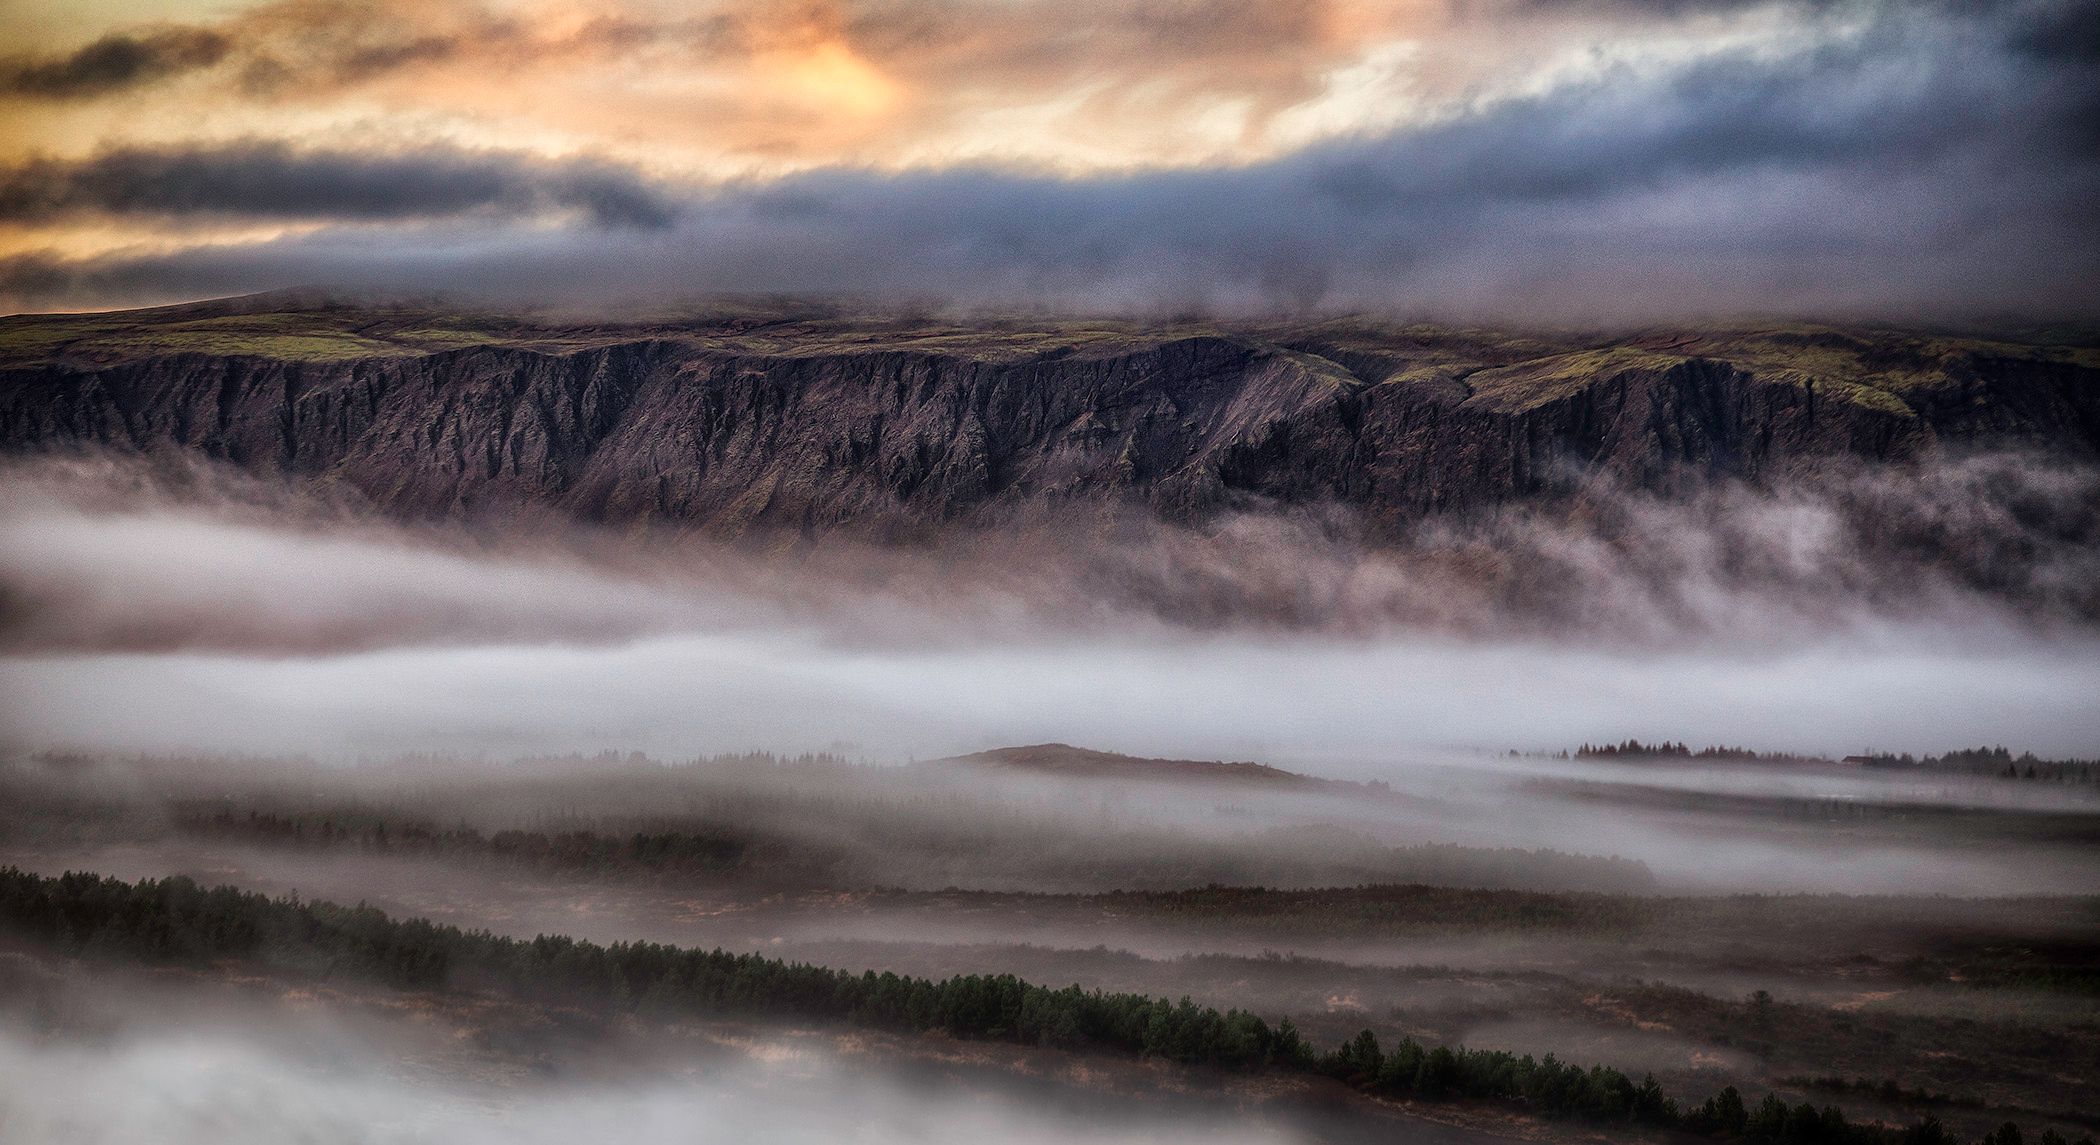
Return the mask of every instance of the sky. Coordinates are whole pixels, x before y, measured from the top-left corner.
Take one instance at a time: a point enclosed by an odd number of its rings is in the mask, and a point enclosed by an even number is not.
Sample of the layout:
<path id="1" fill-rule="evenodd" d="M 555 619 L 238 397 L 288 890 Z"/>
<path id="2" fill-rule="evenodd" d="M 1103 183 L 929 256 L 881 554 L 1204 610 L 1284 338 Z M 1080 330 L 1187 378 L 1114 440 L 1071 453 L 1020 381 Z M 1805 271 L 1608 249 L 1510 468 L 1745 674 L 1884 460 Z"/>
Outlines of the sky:
<path id="1" fill-rule="evenodd" d="M 98 308 L 305 286 L 607 305 L 752 291 L 837 292 L 948 305 L 1275 313 L 1369 309 L 1429 317 L 1625 320 L 1725 314 L 2086 321 L 2100 299 L 2100 4 L 2070 0 L 1161 0 L 786 0 L 483 0 L 9 0 L 0 24 L 0 311 Z"/>

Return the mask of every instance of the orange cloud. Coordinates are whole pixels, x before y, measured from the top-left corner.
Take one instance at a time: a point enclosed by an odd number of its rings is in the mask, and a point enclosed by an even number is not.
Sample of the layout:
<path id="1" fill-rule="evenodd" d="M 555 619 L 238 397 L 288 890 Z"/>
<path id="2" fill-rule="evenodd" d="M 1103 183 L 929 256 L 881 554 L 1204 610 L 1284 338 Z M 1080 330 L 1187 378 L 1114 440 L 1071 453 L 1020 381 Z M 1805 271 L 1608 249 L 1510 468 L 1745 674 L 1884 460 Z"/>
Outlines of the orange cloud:
<path id="1" fill-rule="evenodd" d="M 1199 0 L 1140 6 L 1097 0 L 837 0 L 799 5 L 733 0 L 671 11 L 637 0 L 610 7 L 567 4 L 436 4 L 421 0 L 279 0 L 207 24 L 108 29 L 90 44 L 53 44 L 15 59 L 0 93 L 10 125 L 0 144 L 18 155 L 38 141 L 50 147 L 159 143 L 215 127 L 220 135 L 345 139 L 360 132 L 561 151 L 597 150 L 704 175 L 840 164 L 898 167 L 967 160 L 1015 162 L 1070 170 L 1254 159 L 1296 141 L 1271 138 L 1279 114 L 1323 97 L 1332 75 L 1396 38 L 1416 34 L 1440 16 L 1433 0 Z M 122 124 L 97 115 L 111 106 L 123 107 Z"/>
<path id="2" fill-rule="evenodd" d="M 1656 43 L 1658 27 L 1701 36 L 1738 15 L 1626 16 L 1636 6 L 1542 6 L 1512 0 L 938 0 L 267 0 L 214 18 L 182 15 L 188 0 L 155 0 L 151 22 L 125 23 L 129 2 L 98 8 L 84 0 L 25 0 L 52 10 L 0 16 L 0 30 L 18 31 L 16 52 L 0 59 L 0 169 L 103 163 L 110 154 L 277 146 L 336 155 L 403 155 L 434 149 L 612 163 L 668 184 L 727 183 L 833 166 L 899 172 L 978 164 L 1053 176 L 1260 163 L 1319 142 L 1434 120 L 1471 101 L 1547 83 L 1555 66 L 1598 66 L 1587 47 L 1618 21 L 1647 20 L 1637 41 Z M 115 249 L 140 237 L 135 231 L 38 232 L 35 222 L 6 237 L 8 251 Z M 219 241 L 199 223 L 166 221 L 155 242 Z"/>

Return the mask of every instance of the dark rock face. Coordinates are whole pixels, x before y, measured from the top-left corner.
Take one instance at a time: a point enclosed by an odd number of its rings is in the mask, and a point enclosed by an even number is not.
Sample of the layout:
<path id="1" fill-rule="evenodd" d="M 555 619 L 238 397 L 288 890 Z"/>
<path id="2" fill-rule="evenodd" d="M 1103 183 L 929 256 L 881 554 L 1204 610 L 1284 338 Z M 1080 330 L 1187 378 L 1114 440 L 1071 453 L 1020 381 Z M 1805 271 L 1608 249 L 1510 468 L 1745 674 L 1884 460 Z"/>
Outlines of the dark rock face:
<path id="1" fill-rule="evenodd" d="M 753 528 L 926 527 L 1042 502 L 1090 504 L 1135 501 L 1180 521 L 1255 502 L 1337 502 L 1357 509 L 1376 532 L 1434 513 L 1566 494 L 1599 477 L 1658 491 L 1719 475 L 1755 480 L 1810 471 L 1831 459 L 1897 460 L 1952 446 L 2018 441 L 2081 457 L 2100 453 L 2100 371 L 2067 358 L 1962 356 L 1902 395 L 1704 354 L 1578 357 L 1529 374 L 1504 351 L 1484 352 L 1478 364 L 1415 361 L 1396 351 L 1352 349 L 1269 334 L 1211 334 L 1006 354 L 948 353 L 914 344 L 758 352 L 660 336 L 563 351 L 494 343 L 427 354 L 310 361 L 196 353 L 151 354 L 97 364 L 58 360 L 0 370 L 0 448 L 15 453 L 86 444 L 124 451 L 189 450 L 259 472 L 348 483 L 388 511 L 407 517 L 477 515 L 537 504 L 602 522 L 648 522 L 733 534 Z"/>

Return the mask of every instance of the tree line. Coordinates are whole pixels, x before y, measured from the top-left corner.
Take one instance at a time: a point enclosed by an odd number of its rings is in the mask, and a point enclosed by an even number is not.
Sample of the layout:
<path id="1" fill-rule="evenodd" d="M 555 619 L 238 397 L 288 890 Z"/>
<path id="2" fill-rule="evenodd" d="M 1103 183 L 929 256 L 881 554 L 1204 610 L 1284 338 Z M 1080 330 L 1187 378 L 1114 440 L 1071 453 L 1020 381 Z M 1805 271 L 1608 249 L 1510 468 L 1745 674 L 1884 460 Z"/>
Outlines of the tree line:
<path id="1" fill-rule="evenodd" d="M 1819 762 L 1795 754 L 1780 752 L 1762 753 L 1748 748 L 1723 745 L 1713 745 L 1694 750 L 1685 742 L 1664 741 L 1645 743 L 1635 738 L 1616 744 L 1583 744 L 1572 754 L 1575 759 L 1675 759 L 1718 762 Z"/>
<path id="2" fill-rule="evenodd" d="M 2090 784 L 2100 779 L 2100 761 L 2079 759 L 2044 760 L 2031 752 L 2016 754 L 2001 746 L 1953 750 L 1938 756 L 1875 752 L 1846 757 L 1843 762 L 1881 769 L 1947 771 L 2002 778 Z M 1620 743 L 1583 744 L 1571 754 L 1577 760 L 1675 760 L 1727 763 L 1837 763 L 1834 759 L 1783 752 L 1762 753 L 1748 748 L 1717 745 L 1693 749 L 1683 741 L 1644 742 L 1630 738 Z M 1564 750 L 1556 758 L 1572 758 Z"/>
<path id="3" fill-rule="evenodd" d="M 316 849 L 339 847 L 384 854 L 488 857 L 541 868 L 594 871 L 642 868 L 651 871 L 723 873 L 743 867 L 753 840 L 729 830 L 662 830 L 603 833 L 587 830 L 542 830 L 508 829 L 485 832 L 466 824 L 447 826 L 416 820 L 392 822 L 381 816 L 332 813 L 285 813 L 183 808 L 175 815 L 176 826 L 187 834 L 275 846 Z"/>
<path id="4" fill-rule="evenodd" d="M 1273 1070 L 1331 1076 L 1378 1097 L 1486 1101 L 1548 1116 L 1682 1131 L 1718 1140 L 1797 1145 L 1957 1145 L 1936 1118 L 1901 1129 L 1850 1121 L 1835 1106 L 1789 1105 L 1773 1094 L 1751 1107 L 1733 1086 L 1696 1106 L 1680 1107 L 1648 1076 L 1637 1083 L 1619 1070 L 1497 1051 L 1422 1045 L 1408 1038 L 1386 1048 L 1369 1030 L 1325 1053 L 1308 1043 L 1287 1019 L 1273 1025 L 1257 1015 L 1134 994 L 1039 986 L 1010 975 L 962 975 L 940 981 L 873 971 L 861 974 L 753 955 L 640 942 L 603 945 L 554 935 L 525 940 L 388 915 L 374 908 L 279 898 L 176 878 L 127 882 L 85 872 L 43 877 L 10 867 L 0 870 L 0 924 L 71 956 L 198 964 L 229 958 L 251 960 L 282 969 L 418 989 L 457 989 L 653 1018 L 722 1015 L 838 1022 L 906 1032 L 942 1031 L 961 1037 L 1129 1053 L 1230 1070 Z M 1982 1145 L 2025 1145 L 2010 1123 L 1987 1137 Z M 2041 1145 L 2069 1145 L 2053 1132 L 2041 1135 Z"/>
<path id="5" fill-rule="evenodd" d="M 1028 870 L 1055 848 L 1061 873 L 1094 882 L 1188 885 L 1329 881 L 1494 888 L 1537 884 L 1599 892 L 1637 892 L 1653 889 L 1653 874 L 1638 860 L 1554 851 L 1428 843 L 1389 847 L 1367 839 L 1337 847 L 1331 855 L 1252 857 L 1203 838 L 1123 832 L 1107 847 L 1092 847 L 1068 831 L 1011 815 L 985 821 L 983 807 L 957 805 L 947 817 L 938 803 L 917 814 L 909 803 L 869 801 L 866 817 L 851 808 L 853 829 L 836 832 L 841 838 L 880 834 L 891 850 L 881 871 L 890 882 L 936 886 L 957 881 L 964 869 L 982 870 L 990 860 Z M 764 881 L 832 886 L 867 884 L 866 864 L 850 843 L 750 824 L 786 820 L 802 808 L 797 804 L 771 804 L 758 811 L 723 808 L 705 816 L 562 821 L 567 824 L 484 830 L 463 822 L 445 823 L 384 807 L 255 808 L 230 798 L 175 801 L 167 805 L 170 826 L 186 835 L 276 847 L 470 859 L 597 876 L 733 875 Z M 835 803 L 812 810 L 817 815 L 837 813 Z"/>
<path id="6" fill-rule="evenodd" d="M 1939 756 L 1927 755 L 1919 759 L 1910 754 L 1875 753 L 1859 758 L 1866 766 L 1890 769 L 1908 769 L 1963 772 L 1974 775 L 2013 779 L 2090 784 L 2100 778 L 2100 761 L 2080 759 L 2044 760 L 2030 751 L 2017 755 L 2000 745 L 1951 751 Z"/>

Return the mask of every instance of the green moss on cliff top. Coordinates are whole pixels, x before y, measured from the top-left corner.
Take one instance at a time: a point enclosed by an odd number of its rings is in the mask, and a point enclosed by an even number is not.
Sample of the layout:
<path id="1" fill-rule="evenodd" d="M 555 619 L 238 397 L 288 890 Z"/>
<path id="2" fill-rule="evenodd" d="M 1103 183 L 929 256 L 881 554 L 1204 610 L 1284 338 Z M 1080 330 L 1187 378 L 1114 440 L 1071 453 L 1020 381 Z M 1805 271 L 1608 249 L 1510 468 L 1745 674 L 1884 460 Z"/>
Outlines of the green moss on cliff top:
<path id="1" fill-rule="evenodd" d="M 380 320 L 354 311 L 299 311 L 211 316 L 198 318 L 164 317 L 163 312 L 147 311 L 97 315 L 31 315 L 0 319 L 0 364 L 19 366 L 58 362 L 97 364 L 164 355 L 189 353 L 308 362 L 405 356 L 493 342 L 488 333 L 425 323 Z"/>
<path id="2" fill-rule="evenodd" d="M 1386 382 L 1462 387 L 1466 402 L 1512 413 L 1535 408 L 1631 373 L 1669 369 L 1695 359 L 1723 362 L 1781 385 L 1815 384 L 1819 397 L 1906 417 L 1918 395 L 1964 383 L 1986 364 L 2014 360 L 2100 368 L 2100 344 L 2072 339 L 2022 341 L 1963 337 L 1896 329 L 1795 324 L 1609 334 L 1508 332 L 1348 318 L 1300 322 L 1142 321 L 993 314 L 962 319 L 848 310 L 836 305 L 794 300 L 727 300 L 706 310 L 605 320 L 445 312 L 406 306 L 364 306 L 264 297 L 103 314 L 0 317 L 0 368 L 58 364 L 79 368 L 180 353 L 320 363 L 411 357 L 486 345 L 558 353 L 647 340 L 669 341 L 727 354 L 805 358 L 885 352 L 917 353 L 989 362 L 1014 362 L 1040 357 L 1109 357 L 1191 338 L 1218 337 L 1275 348 L 1337 385 Z"/>
<path id="3" fill-rule="evenodd" d="M 1634 346 L 1615 346 L 1550 356 L 1508 367 L 1481 369 L 1464 378 L 1472 392 L 1469 403 L 1505 412 L 1520 412 L 1581 392 L 1600 381 L 1639 371 L 1659 372 L 1681 364 L 1687 359 Z"/>

